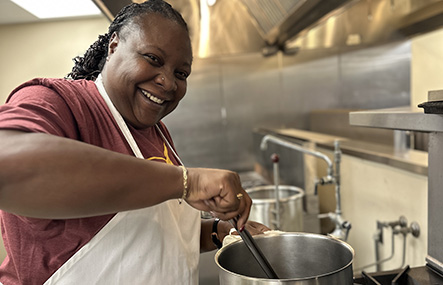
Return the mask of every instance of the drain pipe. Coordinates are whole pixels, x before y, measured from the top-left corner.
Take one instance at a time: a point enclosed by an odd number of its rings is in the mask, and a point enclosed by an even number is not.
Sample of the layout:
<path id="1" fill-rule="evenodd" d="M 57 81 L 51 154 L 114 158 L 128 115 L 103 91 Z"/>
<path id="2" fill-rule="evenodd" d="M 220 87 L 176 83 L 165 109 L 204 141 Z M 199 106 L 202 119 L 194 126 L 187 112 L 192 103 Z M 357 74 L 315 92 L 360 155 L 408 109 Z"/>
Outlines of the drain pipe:
<path id="1" fill-rule="evenodd" d="M 402 263 L 400 267 L 401 268 L 403 267 L 405 263 L 406 253 L 406 242 L 407 234 L 411 233 L 413 237 L 417 238 L 420 234 L 420 227 L 418 223 L 416 222 L 412 222 L 410 226 L 411 227 L 401 227 L 400 229 L 396 229 L 394 230 L 394 234 L 398 234 L 399 233 L 403 235 L 403 250 Z"/>
<path id="2" fill-rule="evenodd" d="M 275 197 L 276 203 L 275 208 L 273 212 L 274 216 L 274 220 L 272 220 L 272 222 L 276 230 L 280 230 L 280 207 L 279 186 L 279 168 L 278 164 L 279 160 L 279 156 L 278 155 L 274 153 L 271 157 L 271 161 L 273 162 L 274 170 L 274 177 L 275 193 Z"/>
<path id="3" fill-rule="evenodd" d="M 335 230 L 331 234 L 345 241 L 347 240 L 351 226 L 350 222 L 342 220 L 341 199 L 341 190 L 340 192 L 341 187 L 340 174 L 341 152 L 339 145 L 339 141 L 335 139 L 334 144 L 334 153 L 335 173 L 334 177 L 335 183 L 336 207 L 335 214 L 335 218 L 332 218 L 336 225 Z"/>
<path id="4" fill-rule="evenodd" d="M 376 266 L 376 271 L 380 271 L 380 265 L 390 260 L 394 257 L 395 253 L 395 244 L 394 237 L 399 234 L 403 234 L 403 243 L 402 262 L 399 268 L 403 267 L 405 263 L 406 253 L 406 242 L 407 234 L 411 233 L 413 237 L 419 237 L 420 233 L 420 225 L 416 222 L 412 222 L 409 228 L 407 225 L 407 220 L 404 216 L 400 216 L 399 220 L 391 222 L 381 222 L 377 221 L 377 233 L 374 237 L 376 250 L 376 262 L 369 264 L 354 270 L 358 271 L 362 271 L 361 270 L 372 266 Z M 392 232 L 391 237 L 391 252 L 390 256 L 384 259 L 379 260 L 378 249 L 380 243 L 383 243 L 383 228 L 391 228 Z"/>
<path id="5" fill-rule="evenodd" d="M 376 261 L 376 262 L 369 264 L 366 265 L 362 267 L 355 269 L 355 271 L 360 271 L 366 268 L 373 266 L 377 266 L 392 259 L 394 257 L 395 253 L 395 236 L 394 232 L 391 236 L 391 252 L 390 256 L 384 259 Z"/>

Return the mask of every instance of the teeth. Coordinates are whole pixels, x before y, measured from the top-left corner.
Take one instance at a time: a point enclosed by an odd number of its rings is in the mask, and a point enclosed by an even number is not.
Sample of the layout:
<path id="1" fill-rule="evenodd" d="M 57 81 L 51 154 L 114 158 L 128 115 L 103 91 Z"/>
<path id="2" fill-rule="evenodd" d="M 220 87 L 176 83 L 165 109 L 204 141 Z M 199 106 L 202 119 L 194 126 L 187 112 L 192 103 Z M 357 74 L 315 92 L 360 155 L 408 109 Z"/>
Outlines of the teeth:
<path id="1" fill-rule="evenodd" d="M 161 104 L 165 101 L 154 96 L 148 92 L 144 90 L 141 90 L 142 92 L 145 96 L 146 97 L 152 101 L 158 104 Z"/>

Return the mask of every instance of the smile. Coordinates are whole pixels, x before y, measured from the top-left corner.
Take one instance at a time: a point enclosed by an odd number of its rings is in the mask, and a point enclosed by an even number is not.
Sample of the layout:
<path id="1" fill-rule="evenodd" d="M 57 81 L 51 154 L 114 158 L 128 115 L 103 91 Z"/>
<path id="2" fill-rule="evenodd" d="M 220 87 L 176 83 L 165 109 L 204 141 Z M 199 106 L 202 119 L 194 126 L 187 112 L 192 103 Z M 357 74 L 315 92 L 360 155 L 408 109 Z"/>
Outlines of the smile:
<path id="1" fill-rule="evenodd" d="M 158 104 L 162 104 L 165 100 L 163 100 L 154 96 L 150 93 L 144 90 L 141 90 L 142 94 L 147 98 L 152 101 Z"/>

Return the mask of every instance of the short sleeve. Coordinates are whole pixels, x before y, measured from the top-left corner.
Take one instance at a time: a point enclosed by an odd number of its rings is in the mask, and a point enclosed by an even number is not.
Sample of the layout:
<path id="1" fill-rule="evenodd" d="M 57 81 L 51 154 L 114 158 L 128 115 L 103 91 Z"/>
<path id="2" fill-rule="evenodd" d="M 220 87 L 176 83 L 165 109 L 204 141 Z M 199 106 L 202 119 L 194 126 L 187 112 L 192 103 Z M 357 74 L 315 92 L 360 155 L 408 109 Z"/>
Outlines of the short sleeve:
<path id="1" fill-rule="evenodd" d="M 31 85 L 20 89 L 10 96 L 6 104 L 0 106 L 0 129 L 10 129 L 28 132 L 38 132 L 51 134 L 65 137 L 74 138 L 78 137 L 77 129 L 73 114 L 64 99 L 53 89 L 40 85 Z"/>

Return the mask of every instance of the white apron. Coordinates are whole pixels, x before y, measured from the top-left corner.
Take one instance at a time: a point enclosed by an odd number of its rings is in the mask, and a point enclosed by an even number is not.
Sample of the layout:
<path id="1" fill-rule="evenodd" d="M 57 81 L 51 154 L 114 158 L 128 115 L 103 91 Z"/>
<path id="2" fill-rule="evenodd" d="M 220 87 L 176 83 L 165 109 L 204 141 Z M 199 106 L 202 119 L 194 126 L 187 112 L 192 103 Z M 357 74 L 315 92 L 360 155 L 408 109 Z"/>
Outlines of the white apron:
<path id="1" fill-rule="evenodd" d="M 84 246 L 77 252 L 50 277 L 44 284 L 48 285 L 89 284 L 104 284 L 108 285 L 117 284 L 198 284 L 198 269 L 200 245 L 200 212 L 191 207 L 186 203 L 179 204 L 177 200 L 170 200 L 152 207 L 118 213 Z M 131 147 L 137 157 L 143 158 L 140 151 L 123 119 L 112 103 L 103 86 L 100 74 L 96 82 L 97 88 L 103 97 Z"/>

